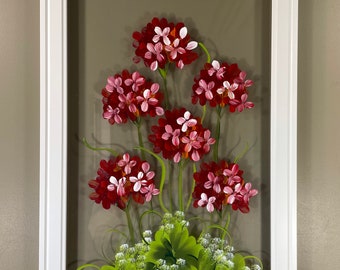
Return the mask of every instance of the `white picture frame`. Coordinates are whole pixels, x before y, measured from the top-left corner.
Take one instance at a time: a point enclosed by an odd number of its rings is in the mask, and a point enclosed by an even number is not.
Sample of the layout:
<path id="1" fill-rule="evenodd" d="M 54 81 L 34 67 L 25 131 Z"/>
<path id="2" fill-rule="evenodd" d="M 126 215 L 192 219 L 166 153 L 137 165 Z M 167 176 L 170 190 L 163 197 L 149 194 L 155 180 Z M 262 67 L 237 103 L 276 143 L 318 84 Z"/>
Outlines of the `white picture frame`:
<path id="1" fill-rule="evenodd" d="M 66 196 L 67 180 L 67 0 L 40 0 L 40 168 L 40 187 L 39 270 L 66 270 L 66 232 L 67 200 Z M 298 36 L 298 0 L 272 0 L 271 88 L 271 191 L 271 269 L 297 270 L 297 197 L 296 169 L 297 133 L 297 58 Z"/>

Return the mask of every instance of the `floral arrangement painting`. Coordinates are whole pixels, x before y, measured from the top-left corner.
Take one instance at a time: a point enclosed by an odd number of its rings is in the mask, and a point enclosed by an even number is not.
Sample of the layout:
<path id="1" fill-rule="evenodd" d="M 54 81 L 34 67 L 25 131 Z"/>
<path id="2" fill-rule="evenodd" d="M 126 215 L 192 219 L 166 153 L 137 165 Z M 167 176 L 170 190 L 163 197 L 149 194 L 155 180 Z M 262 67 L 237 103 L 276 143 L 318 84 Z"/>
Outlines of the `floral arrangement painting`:
<path id="1" fill-rule="evenodd" d="M 248 90 L 254 83 L 237 64 L 212 59 L 208 49 L 202 42 L 196 41 L 185 24 L 181 22 L 171 22 L 164 18 L 154 18 L 139 31 L 133 32 L 131 41 L 135 55 L 131 57 L 136 65 L 144 65 L 156 74 L 153 79 L 149 79 L 137 70 L 122 70 L 107 78 L 107 84 L 102 88 L 103 118 L 111 125 L 129 125 L 137 130 L 139 145 L 126 146 L 126 151 L 119 153 L 116 149 L 96 148 L 84 139 L 84 144 L 92 150 L 107 151 L 109 157 L 100 161 L 97 175 L 89 181 L 90 193 L 89 198 L 106 209 L 113 207 L 120 210 L 127 229 L 113 232 L 121 235 L 124 241 L 111 243 L 116 255 L 108 259 L 105 265 L 84 264 L 77 269 L 123 270 L 138 269 L 197 269 L 201 270 L 224 269 L 263 269 L 261 261 L 253 256 L 238 252 L 232 245 L 232 237 L 228 230 L 231 211 L 238 211 L 246 215 L 250 210 L 250 200 L 259 193 L 244 177 L 238 162 L 243 153 L 233 160 L 219 154 L 221 137 L 220 123 L 224 116 L 245 111 L 254 107 L 253 103 L 248 100 Z M 190 109 L 180 104 L 182 100 L 173 102 L 172 89 L 168 89 L 169 74 L 187 69 L 200 58 L 204 59 L 200 72 L 193 75 L 191 89 L 180 88 L 182 99 L 188 98 L 191 103 Z M 206 116 L 214 114 L 214 121 L 208 121 Z"/>

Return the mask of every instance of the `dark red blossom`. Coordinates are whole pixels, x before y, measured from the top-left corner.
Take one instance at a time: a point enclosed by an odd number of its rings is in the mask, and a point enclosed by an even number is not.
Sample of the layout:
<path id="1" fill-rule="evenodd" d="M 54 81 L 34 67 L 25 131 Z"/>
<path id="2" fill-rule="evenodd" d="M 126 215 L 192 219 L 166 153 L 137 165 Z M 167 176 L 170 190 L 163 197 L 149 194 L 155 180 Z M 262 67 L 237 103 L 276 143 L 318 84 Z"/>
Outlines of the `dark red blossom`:
<path id="1" fill-rule="evenodd" d="M 210 151 L 210 145 L 215 144 L 215 139 L 210 137 L 211 131 L 202 126 L 200 118 L 193 116 L 184 108 L 165 111 L 165 118 L 159 118 L 157 126 L 152 126 L 152 130 L 153 134 L 149 135 L 149 139 L 154 145 L 153 149 L 156 154 L 162 152 L 164 159 L 172 159 L 177 163 L 183 158 L 189 158 L 194 161 L 200 160 L 202 156 Z"/>
<path id="2" fill-rule="evenodd" d="M 187 32 L 187 29 L 184 23 L 180 22 L 176 24 L 172 22 L 168 22 L 168 20 L 164 18 L 159 19 L 155 17 L 139 32 L 134 32 L 132 36 L 134 40 L 133 46 L 135 47 L 135 62 L 138 62 L 142 59 L 147 67 L 154 71 L 159 68 L 164 70 L 166 63 L 175 63 L 178 68 L 182 69 L 186 65 L 191 63 L 198 58 L 198 54 L 192 51 L 192 50 L 196 48 L 198 44 L 196 41 L 192 41 L 190 36 Z"/>
<path id="3" fill-rule="evenodd" d="M 141 160 L 137 155 L 130 158 L 129 154 L 126 153 L 122 156 L 113 157 L 108 160 L 101 160 L 96 179 L 90 180 L 88 185 L 95 191 L 88 196 L 97 203 L 101 203 L 104 209 L 109 209 L 111 205 L 115 205 L 121 209 L 125 209 L 125 208 L 130 197 L 132 197 L 135 202 L 142 204 L 146 201 L 150 201 L 152 196 L 158 194 L 159 190 L 154 187 L 154 178 L 155 174 L 152 170 L 151 172 L 149 163 Z M 145 193 L 145 190 L 152 190 L 152 192 Z"/>
<path id="4" fill-rule="evenodd" d="M 233 210 L 239 210 L 244 213 L 249 212 L 249 199 L 257 194 L 257 190 L 251 188 L 251 184 L 245 182 L 242 176 L 244 171 L 240 170 L 238 164 L 230 163 L 222 159 L 219 163 L 213 162 L 201 164 L 200 171 L 194 173 L 195 187 L 193 194 L 194 204 L 193 202 L 194 207 L 206 207 L 209 212 L 213 212 L 215 209 L 221 212 L 223 205 L 231 205 Z"/>
<path id="5" fill-rule="evenodd" d="M 108 78 L 106 87 L 102 91 L 103 113 L 103 117 L 108 120 L 111 125 L 115 123 L 119 124 L 126 123 L 128 119 L 135 121 L 140 116 L 149 115 L 153 117 L 157 115 L 163 115 L 164 111 L 161 105 L 163 99 L 163 95 L 159 90 L 159 84 L 147 80 L 137 71 L 130 74 L 127 70 L 123 70 L 121 74 L 116 74 Z"/>
<path id="6" fill-rule="evenodd" d="M 202 105 L 208 104 L 213 107 L 219 106 L 223 107 L 228 105 L 230 112 L 235 112 L 236 110 L 240 112 L 247 108 L 251 108 L 255 105 L 251 102 L 247 101 L 248 96 L 247 89 L 254 83 L 250 80 L 246 80 L 246 73 L 240 70 L 237 64 L 229 64 L 225 62 L 221 64 L 215 60 L 210 63 L 206 63 L 204 67 L 200 72 L 199 76 L 195 77 L 194 82 L 195 82 L 192 88 L 193 92 L 192 99 L 192 103 L 195 104 L 198 102 Z"/>

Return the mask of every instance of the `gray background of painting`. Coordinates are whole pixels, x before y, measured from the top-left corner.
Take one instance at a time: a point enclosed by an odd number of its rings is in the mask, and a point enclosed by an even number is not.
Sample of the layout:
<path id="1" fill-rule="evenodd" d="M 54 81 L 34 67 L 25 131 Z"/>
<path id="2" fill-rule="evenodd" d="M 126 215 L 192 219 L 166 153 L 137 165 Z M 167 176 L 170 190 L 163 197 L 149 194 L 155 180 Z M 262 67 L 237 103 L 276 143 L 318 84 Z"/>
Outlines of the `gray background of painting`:
<path id="1" fill-rule="evenodd" d="M 119 2 L 103 1 L 99 5 L 93 1 L 80 1 L 76 4 L 70 4 L 70 58 L 69 113 L 71 117 L 70 130 L 70 181 L 71 215 L 69 245 L 70 249 L 68 253 L 70 265 L 76 260 L 97 258 L 102 248 L 107 251 L 107 243 L 112 235 L 106 230 L 125 222 L 125 214 L 117 208 L 106 211 L 99 205 L 95 205 L 87 198 L 90 191 L 86 182 L 95 176 L 100 158 L 107 158 L 107 153 L 94 153 L 79 144 L 77 137 L 84 137 L 98 146 L 107 146 L 118 143 L 120 149 L 128 149 L 138 144 L 136 130 L 133 124 L 122 126 L 111 126 L 102 118 L 101 89 L 106 85 L 106 78 L 126 68 L 130 70 L 138 70 L 161 83 L 160 76 L 147 70 L 142 63 L 135 65 L 132 60 L 134 50 L 131 44 L 133 31 L 140 30 L 153 16 L 166 17 L 174 21 L 183 21 L 187 26 L 191 36 L 195 36 L 209 48 L 212 57 L 238 63 L 255 82 L 255 87 L 250 88 L 250 99 L 256 103 L 255 109 L 239 114 L 225 114 L 222 125 L 221 156 L 230 159 L 242 152 L 246 144 L 250 144 L 250 150 L 240 162 L 240 167 L 245 170 L 245 179 L 253 181 L 254 185 L 260 189 L 260 195 L 254 200 L 250 214 L 246 215 L 241 214 L 233 215 L 231 228 L 234 245 L 242 250 L 247 250 L 268 261 L 269 248 L 269 149 L 270 51 L 270 1 L 258 1 L 237 3 L 224 0 L 197 4 L 197 1 L 174 1 L 170 2 L 140 1 Z M 181 73 L 177 70 L 168 80 L 168 86 L 172 94 L 173 101 L 182 106 L 190 106 L 193 77 L 198 73 L 205 60 L 203 56 L 204 60 L 185 69 Z M 200 109 L 191 107 L 193 112 L 200 113 Z M 212 121 L 215 115 L 209 115 Z"/>

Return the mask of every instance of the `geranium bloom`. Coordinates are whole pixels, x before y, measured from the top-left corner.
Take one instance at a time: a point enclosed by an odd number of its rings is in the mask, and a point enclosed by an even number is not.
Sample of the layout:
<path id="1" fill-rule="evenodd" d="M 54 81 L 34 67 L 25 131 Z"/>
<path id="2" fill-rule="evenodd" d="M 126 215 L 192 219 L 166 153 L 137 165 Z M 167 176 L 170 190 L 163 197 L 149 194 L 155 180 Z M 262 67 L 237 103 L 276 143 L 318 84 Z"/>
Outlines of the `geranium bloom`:
<path id="1" fill-rule="evenodd" d="M 88 196 L 97 203 L 101 203 L 104 209 L 109 209 L 111 205 L 115 205 L 124 210 L 125 208 L 130 197 L 131 197 L 138 203 L 142 204 L 146 201 L 150 201 L 152 196 L 157 194 L 158 189 L 155 188 L 154 183 L 155 172 L 150 171 L 150 165 L 148 162 L 140 160 L 138 156 L 131 157 L 127 152 L 122 156 L 113 157 L 108 160 L 101 160 L 96 179 L 90 180 L 88 185 L 95 191 Z"/>
<path id="2" fill-rule="evenodd" d="M 198 58 L 198 54 L 192 51 L 199 45 L 196 41 L 192 41 L 186 26 L 182 22 L 176 23 L 170 22 L 166 19 L 153 18 L 140 32 L 134 32 L 133 35 L 136 58 L 134 58 L 135 62 L 139 62 L 142 59 L 147 67 L 154 71 L 159 68 L 164 69 L 167 63 L 175 63 L 177 67 L 181 69 L 186 65 L 191 63 Z"/>
<path id="3" fill-rule="evenodd" d="M 154 184 L 153 183 L 149 185 L 141 188 L 141 193 L 144 194 L 145 194 L 145 199 L 148 203 L 152 198 L 152 196 L 157 195 L 158 195 L 160 191 L 157 189 L 156 189 Z"/>
<path id="4" fill-rule="evenodd" d="M 249 212 L 249 199 L 257 194 L 257 190 L 251 188 L 251 184 L 245 182 L 242 176 L 244 171 L 240 170 L 238 164 L 230 163 L 222 159 L 219 163 L 213 162 L 201 164 L 200 171 L 194 173 L 195 186 L 193 194 L 194 202 L 194 207 L 207 207 L 208 212 L 212 212 L 215 209 L 221 211 L 224 205 L 231 205 L 233 210 L 239 210 L 244 213 Z M 214 198 L 210 200 L 207 198 Z"/>
<path id="5" fill-rule="evenodd" d="M 194 161 L 199 161 L 203 155 L 209 152 L 211 145 L 215 143 L 215 139 L 210 137 L 211 131 L 205 128 L 204 128 L 200 122 L 200 118 L 192 116 L 190 112 L 183 108 L 174 110 L 165 112 L 165 118 L 159 118 L 157 126 L 152 126 L 152 130 L 153 134 L 149 135 L 149 139 L 154 145 L 153 149 L 156 154 L 162 152 L 164 158 L 168 159 L 172 159 L 177 163 L 183 158 L 189 158 Z"/>
<path id="6" fill-rule="evenodd" d="M 205 207 L 205 205 L 207 209 L 210 213 L 214 211 L 214 203 L 216 200 L 217 199 L 213 196 L 208 198 L 206 194 L 204 193 L 201 194 L 201 199 L 199 200 L 197 204 L 201 207 Z"/>
<path id="7" fill-rule="evenodd" d="M 137 71 L 130 74 L 127 70 L 123 70 L 121 74 L 116 74 L 108 78 L 106 87 L 102 90 L 103 114 L 103 118 L 108 120 L 110 124 L 119 124 L 126 123 L 128 119 L 135 121 L 140 116 L 149 115 L 153 117 L 157 115 L 164 115 L 164 110 L 161 105 L 163 99 L 163 95 L 159 90 L 159 84 L 148 81 Z"/>
<path id="8" fill-rule="evenodd" d="M 225 106 L 229 106 L 230 113 L 236 110 L 240 112 L 247 108 L 251 108 L 255 105 L 250 102 L 246 102 L 248 96 L 247 89 L 254 83 L 250 80 L 245 80 L 246 74 L 245 72 L 240 70 L 237 64 L 220 63 L 216 60 L 213 60 L 212 63 L 206 63 L 203 69 L 201 70 L 199 75 L 195 77 L 193 86 L 192 87 L 193 92 L 192 99 L 192 103 L 195 104 L 198 102 L 202 105 L 208 104 L 213 107 L 218 106 L 224 107 Z"/>

